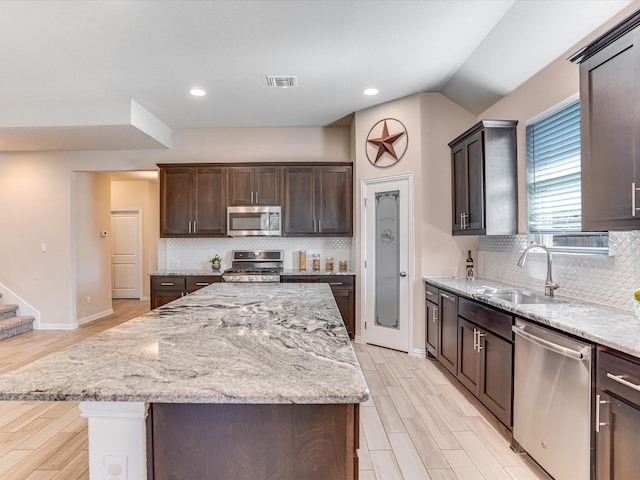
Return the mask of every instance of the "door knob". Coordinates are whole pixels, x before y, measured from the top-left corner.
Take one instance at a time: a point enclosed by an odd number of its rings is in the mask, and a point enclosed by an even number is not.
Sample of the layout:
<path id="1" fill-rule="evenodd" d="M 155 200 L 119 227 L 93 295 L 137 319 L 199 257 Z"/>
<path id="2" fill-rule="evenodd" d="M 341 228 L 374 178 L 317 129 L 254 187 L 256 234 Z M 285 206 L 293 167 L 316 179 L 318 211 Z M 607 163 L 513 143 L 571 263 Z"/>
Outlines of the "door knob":
<path id="1" fill-rule="evenodd" d="M 405 271 L 401 271 L 399 274 L 399 276 L 404 278 L 405 276 L 406 278 L 407 274 Z"/>

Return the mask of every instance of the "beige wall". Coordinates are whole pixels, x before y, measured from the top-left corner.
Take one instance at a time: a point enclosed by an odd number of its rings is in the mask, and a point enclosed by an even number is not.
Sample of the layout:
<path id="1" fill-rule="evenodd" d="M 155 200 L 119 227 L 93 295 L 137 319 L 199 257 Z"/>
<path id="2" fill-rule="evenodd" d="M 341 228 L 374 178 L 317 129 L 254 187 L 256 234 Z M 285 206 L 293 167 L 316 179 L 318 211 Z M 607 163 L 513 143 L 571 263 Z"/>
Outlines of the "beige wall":
<path id="1" fill-rule="evenodd" d="M 351 161 L 350 127 L 334 128 L 201 129 L 175 131 L 172 150 L 101 151 L 81 152 L 47 152 L 0 154 L 0 223 L 2 230 L 0 237 L 0 283 L 41 312 L 41 328 L 73 328 L 80 317 L 76 279 L 90 277 L 93 264 L 76 260 L 75 239 L 76 220 L 72 217 L 77 202 L 86 201 L 75 197 L 74 172 L 100 172 L 140 170 L 156 170 L 156 163 L 269 161 Z M 41 243 L 47 243 L 47 253 L 41 253 Z"/>
<path id="2" fill-rule="evenodd" d="M 83 323 L 103 316 L 112 312 L 111 291 L 111 267 L 110 263 L 111 251 L 110 237 L 101 237 L 101 231 L 110 231 L 110 175 L 106 173 L 77 172 L 72 175 L 73 195 L 73 244 L 72 248 L 75 264 L 75 282 L 76 318 L 78 323 Z"/>
<path id="3" fill-rule="evenodd" d="M 158 247 L 159 215 L 158 208 L 159 202 L 158 181 L 121 181 L 113 180 L 111 184 L 111 209 L 132 209 L 141 211 L 142 227 L 142 274 L 143 296 L 146 300 L 150 297 L 148 274 L 158 270 Z"/>

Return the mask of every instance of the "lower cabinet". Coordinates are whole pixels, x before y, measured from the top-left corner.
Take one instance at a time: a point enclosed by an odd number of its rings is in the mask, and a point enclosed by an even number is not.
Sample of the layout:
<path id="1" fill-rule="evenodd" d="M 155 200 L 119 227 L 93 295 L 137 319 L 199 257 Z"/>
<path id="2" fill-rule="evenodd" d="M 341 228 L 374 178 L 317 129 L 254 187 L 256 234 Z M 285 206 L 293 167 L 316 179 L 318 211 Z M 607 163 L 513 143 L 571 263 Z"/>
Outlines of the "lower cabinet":
<path id="1" fill-rule="evenodd" d="M 212 283 L 216 283 L 221 281 L 221 276 L 217 275 L 188 276 L 172 275 L 152 275 L 150 282 L 151 309 L 154 309 L 172 301 L 178 299 L 187 294 L 191 293 Z"/>
<path id="2" fill-rule="evenodd" d="M 454 294 L 440 290 L 439 293 L 439 336 L 438 341 L 439 345 L 439 349 L 437 358 L 446 369 L 450 371 L 453 375 L 457 375 L 458 371 L 458 329 L 457 325 L 458 297 Z"/>
<path id="3" fill-rule="evenodd" d="M 439 311 L 438 300 L 439 292 L 438 288 L 427 284 L 425 290 L 425 323 L 425 341 L 427 354 L 432 357 L 437 358 L 438 356 L 439 342 Z"/>
<path id="4" fill-rule="evenodd" d="M 355 338 L 355 275 L 281 275 L 281 283 L 329 283 L 335 300 L 344 322 L 346 328 L 351 339 Z"/>
<path id="5" fill-rule="evenodd" d="M 596 448 L 596 480 L 619 480 L 637 478 L 640 463 L 640 360 L 610 349 L 599 347 L 597 353 L 595 436 Z"/>
<path id="6" fill-rule="evenodd" d="M 513 335 L 511 330 L 513 323 L 513 316 L 507 313 L 457 295 L 426 283 L 425 288 L 426 297 L 425 326 L 426 351 L 437 359 L 450 372 L 498 418 L 509 429 L 512 425 L 513 379 Z"/>

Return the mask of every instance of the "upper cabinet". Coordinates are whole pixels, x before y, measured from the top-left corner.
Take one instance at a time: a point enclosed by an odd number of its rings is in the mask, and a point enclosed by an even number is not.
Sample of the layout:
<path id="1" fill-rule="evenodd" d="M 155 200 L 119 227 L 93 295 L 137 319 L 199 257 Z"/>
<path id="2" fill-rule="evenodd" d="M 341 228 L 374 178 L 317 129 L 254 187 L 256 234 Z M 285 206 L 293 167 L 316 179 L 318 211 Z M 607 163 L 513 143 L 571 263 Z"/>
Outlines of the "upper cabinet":
<path id="1" fill-rule="evenodd" d="M 640 132 L 638 128 L 640 121 L 640 10 L 572 56 L 570 60 L 580 63 L 582 194 L 582 231 L 633 230 L 640 228 Z"/>
<path id="2" fill-rule="evenodd" d="M 226 168 L 209 166 L 160 166 L 160 237 L 217 237 L 226 235 L 226 205 L 227 201 L 226 186 Z"/>
<path id="3" fill-rule="evenodd" d="M 451 150 L 452 174 L 452 196 L 453 226 L 452 231 L 454 235 L 507 235 L 517 233 L 517 190 L 516 121 L 490 120 L 483 120 L 449 143 Z"/>
<path id="4" fill-rule="evenodd" d="M 230 167 L 228 170 L 228 181 L 229 205 L 281 205 L 281 189 L 282 167 Z"/>
<path id="5" fill-rule="evenodd" d="M 301 164 L 284 167 L 284 234 L 290 236 L 320 235 L 335 236 L 352 236 L 353 228 L 352 216 L 353 204 L 352 165 L 342 164 L 312 165 Z"/>

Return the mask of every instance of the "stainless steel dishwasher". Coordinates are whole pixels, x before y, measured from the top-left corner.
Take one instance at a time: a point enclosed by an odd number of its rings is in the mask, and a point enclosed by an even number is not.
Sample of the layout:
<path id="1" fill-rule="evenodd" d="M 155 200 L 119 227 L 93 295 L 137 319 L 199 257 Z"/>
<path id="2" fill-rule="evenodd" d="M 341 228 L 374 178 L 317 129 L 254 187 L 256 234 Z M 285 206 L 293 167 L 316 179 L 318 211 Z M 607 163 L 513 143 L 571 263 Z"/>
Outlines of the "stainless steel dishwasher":
<path id="1" fill-rule="evenodd" d="M 556 480 L 589 480 L 591 476 L 591 391 L 593 346 L 528 322 L 518 320 L 512 328 L 515 334 L 514 397 L 513 438 L 515 448 L 521 447 Z"/>

